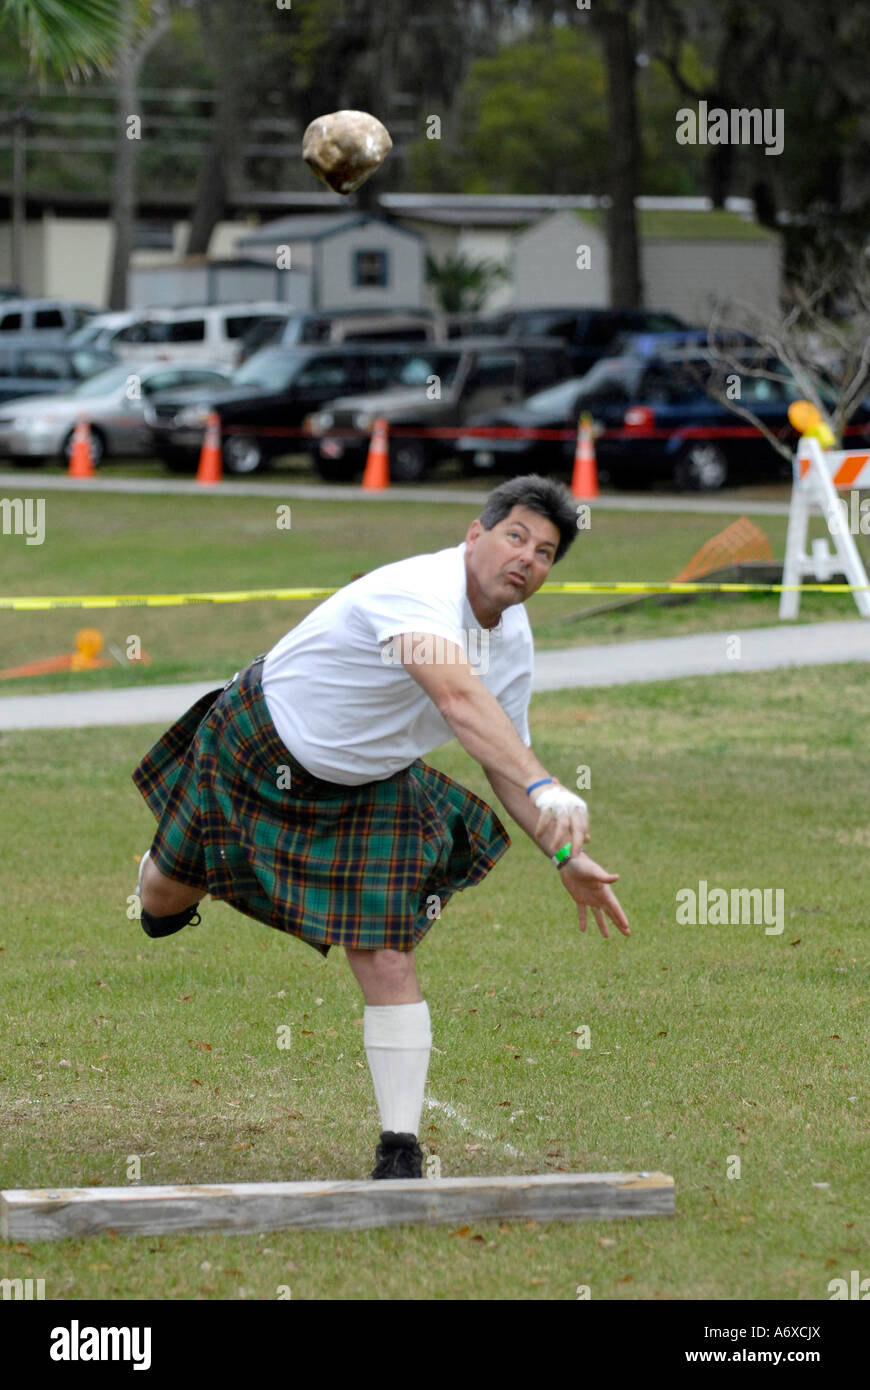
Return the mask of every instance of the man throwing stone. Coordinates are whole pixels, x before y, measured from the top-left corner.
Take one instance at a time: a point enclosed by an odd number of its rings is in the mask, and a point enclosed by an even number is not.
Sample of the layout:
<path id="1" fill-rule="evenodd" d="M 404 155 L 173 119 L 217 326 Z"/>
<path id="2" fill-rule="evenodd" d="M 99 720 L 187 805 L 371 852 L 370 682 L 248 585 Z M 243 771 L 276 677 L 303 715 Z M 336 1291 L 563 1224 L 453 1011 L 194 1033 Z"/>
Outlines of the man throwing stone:
<path id="1" fill-rule="evenodd" d="M 159 740 L 134 771 L 134 781 L 158 819 L 156 836 L 140 867 L 141 923 L 149 936 L 166 936 L 199 919 L 195 906 L 206 893 L 269 926 L 296 935 L 325 956 L 333 945 L 343 947 L 365 999 L 364 1040 L 382 1127 L 372 1178 L 422 1177 L 422 1153 L 417 1139 L 432 1040 L 429 1012 L 416 979 L 414 950 L 454 892 L 481 881 L 511 843 L 503 824 L 484 801 L 421 759 L 454 736 L 483 769 L 501 805 L 554 864 L 577 907 L 581 931 L 590 907 L 604 937 L 608 916 L 625 936 L 630 927 L 610 884 L 617 880 L 585 854 L 589 818 L 584 800 L 562 786 L 532 752 L 528 717 L 534 646 L 523 601 L 536 592 L 576 538 L 576 505 L 563 485 L 529 474 L 496 487 L 460 545 L 384 565 L 337 591 L 222 689 L 204 696 Z"/>

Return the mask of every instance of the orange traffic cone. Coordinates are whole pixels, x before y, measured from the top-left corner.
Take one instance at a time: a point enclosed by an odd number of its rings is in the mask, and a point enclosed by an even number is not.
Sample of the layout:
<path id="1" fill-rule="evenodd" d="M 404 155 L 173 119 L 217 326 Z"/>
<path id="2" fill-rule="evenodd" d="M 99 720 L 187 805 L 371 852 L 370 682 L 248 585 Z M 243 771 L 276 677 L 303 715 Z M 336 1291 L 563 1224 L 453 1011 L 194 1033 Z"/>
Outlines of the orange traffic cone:
<path id="1" fill-rule="evenodd" d="M 217 412 L 213 411 L 208 416 L 199 461 L 196 479 L 199 484 L 210 485 L 222 481 L 222 458 L 220 428 L 220 418 Z"/>
<path id="2" fill-rule="evenodd" d="M 83 414 L 78 417 L 74 432 L 68 472 L 69 476 L 83 478 L 95 476 L 89 426 Z"/>
<path id="3" fill-rule="evenodd" d="M 369 489 L 382 489 L 389 486 L 388 436 L 388 425 L 386 419 L 380 418 L 375 420 L 361 487 Z"/>
<path id="4" fill-rule="evenodd" d="M 579 421 L 571 489 L 573 495 L 586 498 L 599 496 L 597 467 L 592 432 L 592 418 L 584 412 Z"/>

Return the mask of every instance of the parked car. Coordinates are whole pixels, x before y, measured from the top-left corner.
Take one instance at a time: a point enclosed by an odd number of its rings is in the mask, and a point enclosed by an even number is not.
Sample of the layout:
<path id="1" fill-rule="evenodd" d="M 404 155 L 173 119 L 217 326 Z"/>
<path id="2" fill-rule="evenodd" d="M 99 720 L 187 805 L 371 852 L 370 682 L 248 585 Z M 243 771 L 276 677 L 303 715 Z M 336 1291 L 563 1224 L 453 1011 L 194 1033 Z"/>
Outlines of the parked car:
<path id="1" fill-rule="evenodd" d="M 395 386 L 374 395 L 337 397 L 308 421 L 308 428 L 319 441 L 315 465 L 323 478 L 349 480 L 364 464 L 374 420 L 383 417 L 396 432 L 389 442 L 390 475 L 397 481 L 418 481 L 438 460 L 456 453 L 455 439 L 413 433 L 424 429 L 458 427 L 483 408 L 494 408 L 517 402 L 532 389 L 553 383 L 570 374 L 570 361 L 563 344 L 553 339 L 528 340 L 519 345 L 497 338 L 456 339 L 450 346 L 413 350 L 404 363 Z"/>
<path id="2" fill-rule="evenodd" d="M 646 487 L 659 478 L 671 478 L 679 489 L 716 490 L 732 482 L 791 476 L 790 463 L 771 444 L 758 427 L 708 392 L 714 367 L 709 353 L 667 354 L 651 359 L 609 359 L 586 377 L 578 409 L 590 411 L 595 422 L 597 460 L 616 487 Z M 799 437 L 787 419 L 788 405 L 804 394 L 783 363 L 758 351 L 746 350 L 737 356 L 740 402 L 793 450 Z M 846 441 L 862 445 L 870 439 L 870 398 L 853 415 L 845 430 Z M 775 372 L 782 380 L 771 379 L 765 372 Z"/>
<path id="3" fill-rule="evenodd" d="M 70 346 L 94 348 L 114 351 L 114 341 L 120 331 L 141 319 L 141 312 L 133 311 L 114 311 L 95 314 L 67 337 L 66 341 Z"/>
<path id="4" fill-rule="evenodd" d="M 490 331 L 509 338 L 556 337 L 564 341 L 570 355 L 571 366 L 570 375 L 581 376 L 603 357 L 611 354 L 613 341 L 618 335 L 630 332 L 655 332 L 687 328 L 680 318 L 665 311 L 625 309 L 575 309 L 562 306 L 519 309 L 505 312 L 492 318 Z"/>
<path id="5" fill-rule="evenodd" d="M 50 395 L 69 390 L 115 363 L 116 359 L 113 354 L 88 348 L 72 348 L 60 341 L 16 337 L 0 341 L 0 402 L 36 395 Z"/>
<path id="6" fill-rule="evenodd" d="M 238 364 L 245 335 L 259 322 L 279 315 L 284 306 L 274 302 L 184 306 L 176 308 L 155 308 L 131 314 L 125 323 L 114 315 L 100 315 L 101 339 L 123 360 L 140 362 L 144 360 L 217 362 L 231 368 Z"/>
<path id="7" fill-rule="evenodd" d="M 515 405 L 509 404 L 496 410 L 470 416 L 466 423 L 475 426 L 554 432 L 557 437 L 542 439 L 534 436 L 500 437 L 461 436 L 456 441 L 456 450 L 464 472 L 469 475 L 493 472 L 550 474 L 568 469 L 573 461 L 577 424 L 583 392 L 584 377 L 571 377 L 533 394 Z M 558 437 L 560 431 L 571 431 L 568 439 Z"/>
<path id="8" fill-rule="evenodd" d="M 708 330 L 703 328 L 690 328 L 659 331 L 618 333 L 606 355 L 623 357 L 640 356 L 652 356 L 682 348 L 706 348 L 708 343 Z M 735 345 L 759 347 L 757 341 L 750 334 L 739 332 L 728 332 L 729 347 Z"/>
<path id="9" fill-rule="evenodd" d="M 583 411 L 592 414 L 597 461 L 603 477 L 616 487 L 646 488 L 659 479 L 670 479 L 681 489 L 714 490 L 730 482 L 791 475 L 790 463 L 775 450 L 759 428 L 708 393 L 707 388 L 714 367 L 709 353 L 692 352 L 603 359 L 586 375 L 542 392 L 513 409 L 481 413 L 468 421 L 472 426 L 509 426 L 563 431 L 567 437 L 557 440 L 460 438 L 457 446 L 467 471 L 569 471 L 572 467 L 578 418 Z M 795 447 L 798 437 L 787 418 L 788 404 L 803 394 L 795 381 L 773 381 L 759 372 L 772 371 L 786 378 L 788 369 L 773 358 L 751 351 L 739 357 L 741 402 L 777 436 Z M 870 397 L 853 415 L 845 432 L 847 441 L 861 445 L 870 442 Z"/>
<path id="10" fill-rule="evenodd" d="M 443 341 L 446 337 L 446 328 L 431 311 L 355 310 L 314 313 L 289 312 L 265 318 L 251 329 L 243 341 L 241 355 L 242 362 L 264 347 L 290 347 L 308 343 L 363 341 Z"/>
<path id="11" fill-rule="evenodd" d="M 394 381 L 414 346 L 401 343 L 365 343 L 263 349 L 234 371 L 225 387 L 208 390 L 174 391 L 148 406 L 145 418 L 151 429 L 153 449 L 173 471 L 191 471 L 197 464 L 208 414 L 215 410 L 221 423 L 223 468 L 230 474 L 249 474 L 261 470 L 272 457 L 293 452 L 309 453 L 315 446 L 302 429 L 304 418 L 341 393 L 379 391 Z"/>
<path id="12" fill-rule="evenodd" d="M 7 336 L 36 336 L 44 340 L 53 339 L 61 340 L 81 326 L 87 319 L 99 312 L 95 307 L 58 299 L 30 298 L 8 298 L 0 302 L 0 342 L 6 341 Z"/>
<path id="13" fill-rule="evenodd" d="M 144 422 L 143 406 L 169 387 L 222 385 L 229 375 L 220 365 L 144 363 L 131 370 L 131 364 L 114 364 L 72 391 L 46 399 L 39 397 L 21 399 L 0 413 L 0 454 L 11 456 L 16 462 L 41 463 L 47 458 L 69 459 L 76 422 L 82 414 L 90 426 L 92 452 L 95 464 L 110 455 L 125 457 L 151 454 L 151 435 Z"/>

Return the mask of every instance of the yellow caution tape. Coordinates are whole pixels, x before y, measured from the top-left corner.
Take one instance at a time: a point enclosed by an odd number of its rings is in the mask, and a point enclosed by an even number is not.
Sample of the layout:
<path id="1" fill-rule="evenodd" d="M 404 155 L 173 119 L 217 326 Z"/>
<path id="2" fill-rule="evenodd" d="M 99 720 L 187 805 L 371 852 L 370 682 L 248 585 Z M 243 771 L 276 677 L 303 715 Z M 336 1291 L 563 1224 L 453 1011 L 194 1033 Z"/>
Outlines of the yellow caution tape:
<path id="1" fill-rule="evenodd" d="M 104 609 L 134 607 L 162 607 L 259 601 L 291 601 L 326 598 L 336 592 L 338 588 L 293 588 L 243 591 L 222 591 L 175 594 L 0 597 L 0 610 L 43 611 L 54 609 Z M 729 582 L 717 583 L 595 582 L 545 583 L 537 592 L 555 594 L 653 594 L 676 593 L 692 594 L 713 593 L 773 593 L 794 592 L 853 593 L 870 589 L 868 585 L 824 583 L 794 585 Z"/>

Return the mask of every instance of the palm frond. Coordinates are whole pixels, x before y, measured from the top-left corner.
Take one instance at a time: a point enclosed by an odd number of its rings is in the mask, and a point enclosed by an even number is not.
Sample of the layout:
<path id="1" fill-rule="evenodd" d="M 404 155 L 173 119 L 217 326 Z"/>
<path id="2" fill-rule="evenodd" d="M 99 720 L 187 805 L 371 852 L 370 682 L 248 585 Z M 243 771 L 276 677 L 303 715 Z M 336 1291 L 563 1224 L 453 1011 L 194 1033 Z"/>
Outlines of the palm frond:
<path id="1" fill-rule="evenodd" d="M 33 67 L 44 77 L 50 71 L 65 77 L 86 77 L 97 71 L 107 71 L 116 57 L 124 20 L 124 4 L 116 0 L 5 0 L 0 9 L 0 29 L 15 28 Z"/>

